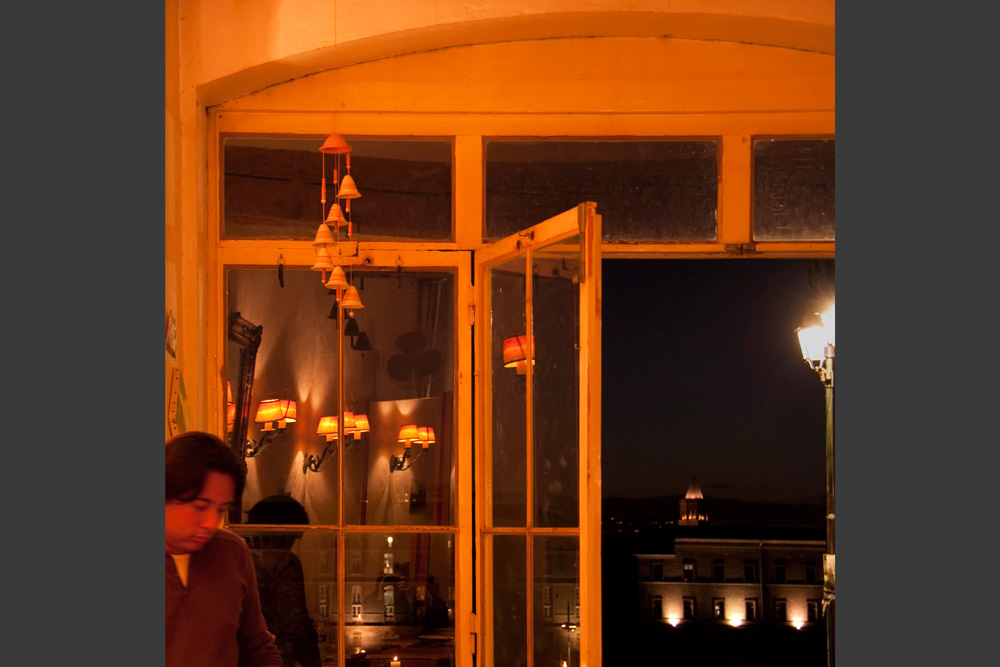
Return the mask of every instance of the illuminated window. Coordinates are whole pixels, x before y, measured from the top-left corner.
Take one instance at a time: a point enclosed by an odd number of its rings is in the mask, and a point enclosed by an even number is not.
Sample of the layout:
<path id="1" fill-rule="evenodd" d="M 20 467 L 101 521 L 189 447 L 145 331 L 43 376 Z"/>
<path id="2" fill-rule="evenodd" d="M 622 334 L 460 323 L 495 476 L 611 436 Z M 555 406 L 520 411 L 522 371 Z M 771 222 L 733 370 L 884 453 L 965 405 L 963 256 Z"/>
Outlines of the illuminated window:
<path id="1" fill-rule="evenodd" d="M 685 559 L 683 562 L 683 581 L 688 582 L 693 582 L 696 578 L 696 564 L 694 560 L 690 559 Z"/>
<path id="2" fill-rule="evenodd" d="M 774 601 L 775 608 L 775 620 L 779 622 L 783 622 L 787 621 L 787 601 L 783 598 L 779 598 Z"/>
<path id="3" fill-rule="evenodd" d="M 725 604 L 724 599 L 719 598 L 715 598 L 713 601 L 713 620 L 725 620 Z"/>
<path id="4" fill-rule="evenodd" d="M 753 598 L 749 598 L 745 600 L 745 621 L 749 622 L 757 620 L 757 599 Z"/>
<path id="5" fill-rule="evenodd" d="M 819 620 L 819 608 L 820 608 L 818 600 L 807 600 L 807 620 L 811 622 L 815 622 Z"/>
<path id="6" fill-rule="evenodd" d="M 660 619 L 663 617 L 662 606 L 662 596 L 649 596 L 649 605 L 650 617 L 653 619 Z"/>
<path id="7" fill-rule="evenodd" d="M 354 632 L 352 635 L 352 647 L 361 647 L 362 643 L 362 633 L 358 632 Z"/>
<path id="8" fill-rule="evenodd" d="M 757 563 L 754 561 L 748 560 L 744 562 L 744 579 L 746 583 L 757 583 Z"/>

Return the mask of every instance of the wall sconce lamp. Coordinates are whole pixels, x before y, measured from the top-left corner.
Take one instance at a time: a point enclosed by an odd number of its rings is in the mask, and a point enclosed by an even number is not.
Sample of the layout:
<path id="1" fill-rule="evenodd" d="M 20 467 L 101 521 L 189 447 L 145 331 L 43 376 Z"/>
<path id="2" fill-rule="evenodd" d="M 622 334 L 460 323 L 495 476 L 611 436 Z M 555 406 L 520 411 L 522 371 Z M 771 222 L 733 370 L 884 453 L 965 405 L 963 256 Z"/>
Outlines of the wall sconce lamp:
<path id="1" fill-rule="evenodd" d="M 436 442 L 434 429 L 430 427 L 419 427 L 413 424 L 408 424 L 400 427 L 398 438 L 398 442 L 403 443 L 404 449 L 403 454 L 398 456 L 390 455 L 389 459 L 390 473 L 397 471 L 404 471 L 412 467 L 413 463 L 420 458 L 432 443 Z M 422 445 L 420 452 L 416 456 L 411 458 L 411 450 L 414 443 Z"/>
<path id="2" fill-rule="evenodd" d="M 255 418 L 255 422 L 263 424 L 261 437 L 258 442 L 248 439 L 245 452 L 246 457 L 253 457 L 259 454 L 266 447 L 273 442 L 278 435 L 284 434 L 287 423 L 296 421 L 296 401 L 285 399 L 267 399 L 259 403 Z"/>
<path id="3" fill-rule="evenodd" d="M 325 416 L 321 418 L 316 431 L 317 436 L 324 436 L 327 444 L 319 458 L 311 454 L 307 456 L 303 464 L 303 475 L 308 471 L 318 472 L 323 469 L 325 460 L 332 447 L 329 443 L 339 439 L 338 416 Z M 350 412 L 344 412 L 344 431 L 347 449 L 360 439 L 363 434 L 370 431 L 368 416 L 363 414 L 355 415 Z"/>
<path id="4" fill-rule="evenodd" d="M 515 368 L 518 375 L 525 375 L 527 371 L 527 359 L 530 357 L 534 366 L 534 341 L 533 336 L 529 346 L 526 334 L 514 337 L 508 338 L 503 341 L 503 359 L 505 368 Z"/>

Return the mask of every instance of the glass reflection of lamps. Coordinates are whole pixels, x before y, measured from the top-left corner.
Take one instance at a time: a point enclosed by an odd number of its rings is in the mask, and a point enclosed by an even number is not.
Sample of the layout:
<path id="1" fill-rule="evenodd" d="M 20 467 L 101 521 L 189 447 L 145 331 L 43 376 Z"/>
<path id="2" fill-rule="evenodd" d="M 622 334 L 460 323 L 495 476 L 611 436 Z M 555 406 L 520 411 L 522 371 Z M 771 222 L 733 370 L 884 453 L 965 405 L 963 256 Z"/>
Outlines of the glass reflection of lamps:
<path id="1" fill-rule="evenodd" d="M 804 360 L 818 375 L 825 389 L 826 421 L 826 551 L 824 555 L 824 580 L 823 607 L 827 625 L 827 664 L 833 666 L 835 581 L 835 501 L 834 478 L 834 370 L 835 348 L 835 305 L 820 314 L 818 307 L 807 308 L 802 325 L 796 331 Z"/>
<path id="2" fill-rule="evenodd" d="M 407 424 L 400 427 L 398 435 L 398 442 L 403 444 L 405 450 L 401 456 L 390 455 L 389 459 L 390 473 L 397 471 L 404 471 L 412 467 L 413 463 L 421 457 L 433 441 L 433 430 L 426 427 L 419 427 L 414 424 Z M 413 443 L 421 444 L 422 448 L 416 456 L 411 458 L 411 450 Z"/>
<path id="3" fill-rule="evenodd" d="M 533 336 L 529 347 L 526 334 L 508 338 L 503 341 L 503 359 L 505 368 L 515 368 L 518 375 L 525 375 L 527 371 L 528 348 L 530 348 L 532 364 L 534 365 L 534 343 Z"/>
<path id="4" fill-rule="evenodd" d="M 274 440 L 277 436 L 285 433 L 285 429 L 288 423 L 296 421 L 296 401 L 287 399 L 266 399 L 259 403 L 255 418 L 255 422 L 263 424 L 261 437 L 259 441 L 248 440 L 246 448 L 246 457 L 253 457 L 257 455 Z"/>

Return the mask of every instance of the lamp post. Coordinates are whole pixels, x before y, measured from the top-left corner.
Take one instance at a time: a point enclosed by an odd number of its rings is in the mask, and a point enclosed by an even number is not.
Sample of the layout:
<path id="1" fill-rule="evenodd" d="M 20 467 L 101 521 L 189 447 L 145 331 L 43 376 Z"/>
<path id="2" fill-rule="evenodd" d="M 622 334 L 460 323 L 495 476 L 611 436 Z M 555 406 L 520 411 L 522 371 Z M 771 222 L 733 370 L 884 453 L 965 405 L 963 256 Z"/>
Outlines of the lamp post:
<path id="1" fill-rule="evenodd" d="M 835 311 L 832 305 L 827 311 L 820 313 L 814 308 L 808 309 L 802 325 L 797 332 L 804 360 L 818 375 L 824 386 L 825 392 L 826 426 L 825 460 L 826 480 L 826 552 L 824 556 L 824 581 L 823 606 L 827 629 L 827 649 L 828 667 L 833 667 L 834 663 L 835 549 L 834 442 L 834 369 L 835 347 Z"/>

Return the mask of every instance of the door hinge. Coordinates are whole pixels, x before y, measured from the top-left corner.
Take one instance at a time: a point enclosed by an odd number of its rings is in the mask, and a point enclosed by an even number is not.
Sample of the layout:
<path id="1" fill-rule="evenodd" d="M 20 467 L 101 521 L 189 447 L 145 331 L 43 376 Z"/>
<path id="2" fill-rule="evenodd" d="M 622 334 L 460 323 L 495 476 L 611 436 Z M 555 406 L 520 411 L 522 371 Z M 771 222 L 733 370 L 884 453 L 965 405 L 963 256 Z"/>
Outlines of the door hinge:
<path id="1" fill-rule="evenodd" d="M 736 244 L 726 244 L 724 249 L 728 252 L 751 252 L 755 251 L 755 243 L 751 241 L 751 242 Z"/>
<path id="2" fill-rule="evenodd" d="M 469 314 L 470 326 L 475 326 L 475 305 L 470 303 L 469 308 Z"/>

